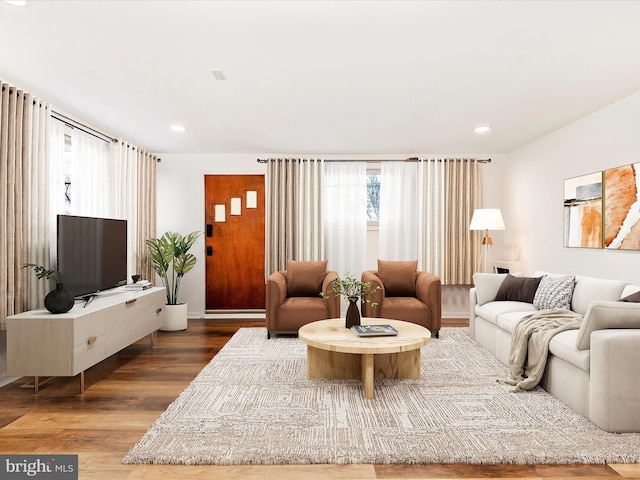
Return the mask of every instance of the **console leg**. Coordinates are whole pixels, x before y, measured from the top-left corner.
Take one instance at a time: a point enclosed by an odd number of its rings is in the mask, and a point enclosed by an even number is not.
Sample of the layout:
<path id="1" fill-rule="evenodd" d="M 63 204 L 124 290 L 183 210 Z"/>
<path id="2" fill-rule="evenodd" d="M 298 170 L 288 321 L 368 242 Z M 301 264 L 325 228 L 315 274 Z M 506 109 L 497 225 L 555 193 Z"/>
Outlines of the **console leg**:
<path id="1" fill-rule="evenodd" d="M 36 376 L 34 378 L 34 393 L 37 394 L 39 393 L 39 378 L 40 377 Z"/>
<path id="2" fill-rule="evenodd" d="M 80 393 L 83 394 L 85 393 L 85 373 L 83 369 L 80 374 Z"/>

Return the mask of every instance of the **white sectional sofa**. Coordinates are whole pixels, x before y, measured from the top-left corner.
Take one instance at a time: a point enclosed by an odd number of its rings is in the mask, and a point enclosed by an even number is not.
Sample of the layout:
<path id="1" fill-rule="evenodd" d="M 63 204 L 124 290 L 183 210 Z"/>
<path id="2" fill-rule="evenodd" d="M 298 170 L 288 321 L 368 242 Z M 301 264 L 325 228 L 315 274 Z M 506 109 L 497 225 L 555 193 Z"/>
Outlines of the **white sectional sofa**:
<path id="1" fill-rule="evenodd" d="M 565 331 L 554 336 L 549 345 L 549 355 L 540 386 L 603 429 L 610 432 L 640 432 L 640 303 L 636 303 L 640 286 L 618 281 L 575 275 L 575 282 L 570 300 L 571 310 L 584 316 L 579 329 Z M 532 303 L 510 299 L 496 301 L 496 297 L 507 275 L 501 274 L 474 274 L 474 286 L 470 291 L 470 337 L 494 354 L 503 363 L 508 366 L 512 332 L 519 319 L 537 310 Z M 549 276 L 549 280 L 567 276 L 536 271 L 533 277 Z M 514 281 L 514 276 L 509 276 L 510 286 Z M 503 286 L 500 297 L 505 298 Z"/>

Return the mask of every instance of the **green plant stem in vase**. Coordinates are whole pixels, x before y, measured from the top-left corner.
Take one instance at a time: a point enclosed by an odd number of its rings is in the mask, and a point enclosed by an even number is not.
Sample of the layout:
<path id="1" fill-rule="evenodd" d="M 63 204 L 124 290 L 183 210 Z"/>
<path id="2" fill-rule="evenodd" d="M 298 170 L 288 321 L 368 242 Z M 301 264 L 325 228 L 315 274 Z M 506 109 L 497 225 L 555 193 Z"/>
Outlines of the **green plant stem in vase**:
<path id="1" fill-rule="evenodd" d="M 345 319 L 345 327 L 350 328 L 355 325 L 360 325 L 360 320 L 361 316 L 357 303 L 359 299 L 362 302 L 370 303 L 374 309 L 377 305 L 375 302 L 370 302 L 368 297 L 381 288 L 379 286 L 373 287 L 371 282 L 362 282 L 348 272 L 346 272 L 343 278 L 336 278 L 331 283 L 331 289 L 330 293 L 337 296 L 342 296 L 348 299 L 349 303 Z M 329 298 L 329 294 L 320 294 L 325 298 Z"/>

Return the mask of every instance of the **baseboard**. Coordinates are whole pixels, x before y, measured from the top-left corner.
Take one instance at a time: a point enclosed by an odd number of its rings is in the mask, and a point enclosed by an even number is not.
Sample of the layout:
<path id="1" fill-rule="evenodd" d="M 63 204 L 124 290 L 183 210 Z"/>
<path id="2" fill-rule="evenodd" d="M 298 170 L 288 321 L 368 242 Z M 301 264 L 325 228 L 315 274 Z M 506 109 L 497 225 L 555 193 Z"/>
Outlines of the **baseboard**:
<path id="1" fill-rule="evenodd" d="M 467 309 L 466 311 L 460 312 L 443 312 L 442 314 L 442 318 L 455 319 L 469 319 L 469 312 Z"/>

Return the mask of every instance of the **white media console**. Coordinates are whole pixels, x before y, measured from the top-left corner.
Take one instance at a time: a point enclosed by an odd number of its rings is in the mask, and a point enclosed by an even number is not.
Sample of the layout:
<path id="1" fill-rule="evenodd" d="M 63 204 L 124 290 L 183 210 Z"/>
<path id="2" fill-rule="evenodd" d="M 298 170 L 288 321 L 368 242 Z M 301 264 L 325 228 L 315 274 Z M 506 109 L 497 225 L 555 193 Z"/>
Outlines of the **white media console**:
<path id="1" fill-rule="evenodd" d="M 7 374 L 11 376 L 34 376 L 34 393 L 38 393 L 39 377 L 80 376 L 80 391 L 84 394 L 84 374 L 85 370 L 144 337 L 150 334 L 150 343 L 153 348 L 154 333 L 164 324 L 166 297 L 164 288 L 156 287 L 141 291 L 126 291 L 122 287 L 101 293 L 89 303 L 77 302 L 71 310 L 64 314 L 52 314 L 45 310 L 34 310 L 7 317 Z"/>

